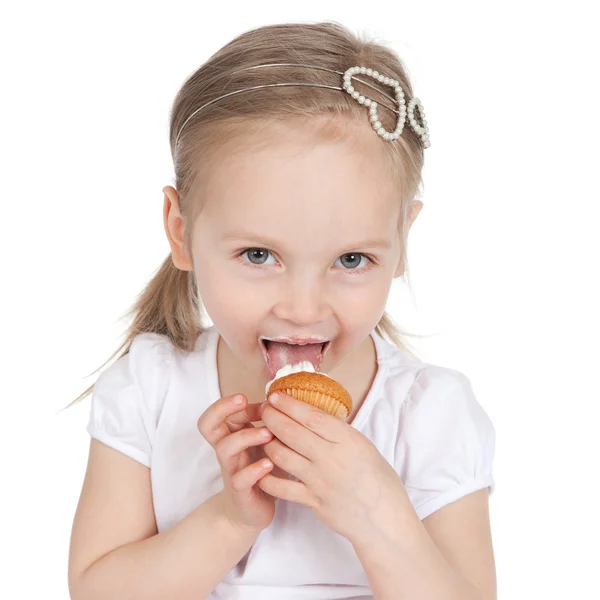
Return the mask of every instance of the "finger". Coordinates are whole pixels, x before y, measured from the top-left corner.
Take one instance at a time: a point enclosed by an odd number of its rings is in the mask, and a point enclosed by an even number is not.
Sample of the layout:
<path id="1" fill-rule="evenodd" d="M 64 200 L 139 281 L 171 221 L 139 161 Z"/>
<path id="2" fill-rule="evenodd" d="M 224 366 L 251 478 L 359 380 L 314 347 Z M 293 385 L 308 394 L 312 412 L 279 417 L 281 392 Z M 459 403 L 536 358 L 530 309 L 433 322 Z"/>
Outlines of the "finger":
<path id="1" fill-rule="evenodd" d="M 253 422 L 255 423 L 261 421 L 261 412 L 260 408 L 262 403 L 246 403 L 244 409 L 240 412 L 230 415 L 227 419 L 227 423 L 231 431 L 236 431 L 248 424 Z"/>
<path id="2" fill-rule="evenodd" d="M 312 431 L 325 440 L 331 442 L 338 442 L 342 440 L 347 433 L 348 425 L 343 421 L 306 402 L 301 401 L 289 395 L 281 392 L 269 396 L 268 403 L 308 429 Z"/>
<path id="3" fill-rule="evenodd" d="M 257 485 L 266 493 L 277 498 L 302 504 L 310 508 L 317 508 L 317 502 L 304 483 L 283 479 L 276 477 L 271 474 L 267 474 L 258 481 Z"/>
<path id="4" fill-rule="evenodd" d="M 249 489 L 254 485 L 273 468 L 273 463 L 268 459 L 264 459 L 251 464 L 234 474 L 231 478 L 231 485 L 234 490 L 238 492 L 244 491 Z"/>
<path id="5" fill-rule="evenodd" d="M 313 471 L 313 463 L 309 460 L 288 447 L 276 438 L 265 444 L 264 449 L 265 454 L 271 459 L 275 466 L 290 474 L 304 482 L 311 484 L 311 474 Z"/>
<path id="6" fill-rule="evenodd" d="M 277 439 L 300 455 L 312 461 L 316 460 L 320 457 L 327 456 L 331 449 L 332 444 L 327 441 L 284 413 L 274 407 L 267 404 L 262 415 L 264 423 Z"/>
<path id="7" fill-rule="evenodd" d="M 213 447 L 218 441 L 231 432 L 225 421 L 236 413 L 240 413 L 246 409 L 247 399 L 243 394 L 236 394 L 218 400 L 208 407 L 200 417 L 197 423 L 198 430 Z M 235 401 L 241 399 L 241 405 Z M 237 423 L 232 426 L 237 427 Z"/>
<path id="8" fill-rule="evenodd" d="M 248 448 L 266 443 L 272 438 L 271 432 L 265 428 L 249 428 L 224 437 L 215 446 L 215 451 L 220 464 L 226 471 L 231 471 L 236 463 L 240 453 Z"/>

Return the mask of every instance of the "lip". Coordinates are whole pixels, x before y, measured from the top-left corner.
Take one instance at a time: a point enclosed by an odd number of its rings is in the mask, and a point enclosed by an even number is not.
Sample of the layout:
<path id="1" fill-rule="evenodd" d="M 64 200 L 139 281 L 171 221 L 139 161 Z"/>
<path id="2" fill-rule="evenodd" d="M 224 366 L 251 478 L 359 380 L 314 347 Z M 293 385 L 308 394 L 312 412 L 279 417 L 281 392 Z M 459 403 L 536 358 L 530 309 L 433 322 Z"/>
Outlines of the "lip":
<path id="1" fill-rule="evenodd" d="M 260 336 L 259 340 L 262 341 L 264 340 L 282 342 L 299 345 L 304 345 L 314 343 L 324 343 L 329 341 L 328 339 L 322 336 L 301 337 L 299 336 L 281 336 L 273 338 L 269 338 L 264 336 Z"/>

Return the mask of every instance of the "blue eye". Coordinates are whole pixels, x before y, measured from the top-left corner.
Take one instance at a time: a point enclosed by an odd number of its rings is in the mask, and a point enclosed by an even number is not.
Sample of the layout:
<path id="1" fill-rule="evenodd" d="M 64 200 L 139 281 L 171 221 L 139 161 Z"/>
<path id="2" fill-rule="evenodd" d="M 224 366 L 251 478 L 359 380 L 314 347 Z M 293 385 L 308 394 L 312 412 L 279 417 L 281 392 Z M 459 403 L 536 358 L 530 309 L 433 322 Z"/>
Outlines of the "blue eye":
<path id="1" fill-rule="evenodd" d="M 348 274 L 359 274 L 368 271 L 375 264 L 373 260 L 364 254 L 360 253 L 347 253 L 340 256 L 334 264 L 335 267 L 346 272 Z M 249 248 L 237 255 L 247 265 L 251 267 L 256 267 L 267 266 L 277 264 L 277 261 L 269 250 L 262 248 Z M 273 259 L 271 263 L 267 262 L 270 255 Z M 337 266 L 339 262 L 341 266 Z"/>
<path id="2" fill-rule="evenodd" d="M 271 254 L 268 250 L 261 248 L 251 248 L 244 251 L 240 256 L 248 256 L 250 263 L 254 265 L 262 265 L 266 264 L 266 258 Z"/>
<path id="3" fill-rule="evenodd" d="M 341 256 L 338 260 L 343 266 L 342 268 L 345 270 L 360 270 L 357 268 L 361 266 L 361 259 L 365 259 L 369 262 L 362 265 L 362 268 L 366 267 L 368 263 L 372 262 L 366 255 L 359 253 L 349 253 Z"/>

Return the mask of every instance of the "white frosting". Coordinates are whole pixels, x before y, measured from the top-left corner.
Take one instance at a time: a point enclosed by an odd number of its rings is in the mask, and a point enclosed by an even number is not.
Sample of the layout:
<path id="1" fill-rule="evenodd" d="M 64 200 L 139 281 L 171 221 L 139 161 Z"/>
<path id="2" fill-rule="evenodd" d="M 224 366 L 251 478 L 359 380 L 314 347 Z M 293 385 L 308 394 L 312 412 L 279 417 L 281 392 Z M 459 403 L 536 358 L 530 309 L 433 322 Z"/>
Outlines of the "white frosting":
<path id="1" fill-rule="evenodd" d="M 308 361 L 302 361 L 292 365 L 286 365 L 279 369 L 276 374 L 274 378 L 267 383 L 265 390 L 265 395 L 268 396 L 269 389 L 273 382 L 278 379 L 293 373 L 300 372 L 316 372 L 314 367 L 312 363 Z M 324 373 L 319 372 L 319 373 L 328 377 L 330 377 Z"/>

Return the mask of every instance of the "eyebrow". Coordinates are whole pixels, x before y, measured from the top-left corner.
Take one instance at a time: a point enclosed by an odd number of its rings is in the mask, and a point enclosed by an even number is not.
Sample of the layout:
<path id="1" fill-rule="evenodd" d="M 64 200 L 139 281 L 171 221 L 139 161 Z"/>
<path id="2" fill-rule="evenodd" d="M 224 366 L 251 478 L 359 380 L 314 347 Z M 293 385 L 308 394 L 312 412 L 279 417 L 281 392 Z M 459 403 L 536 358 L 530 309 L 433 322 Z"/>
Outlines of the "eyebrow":
<path id="1" fill-rule="evenodd" d="M 275 240 L 268 237 L 243 230 L 235 230 L 226 233 L 222 236 L 222 240 L 227 241 L 240 241 L 244 240 L 249 241 L 270 247 L 276 247 L 280 244 Z M 389 249 L 391 248 L 391 244 L 389 240 L 380 238 L 381 239 L 368 239 L 358 243 L 346 246 L 347 251 L 360 248 L 376 248 Z"/>

